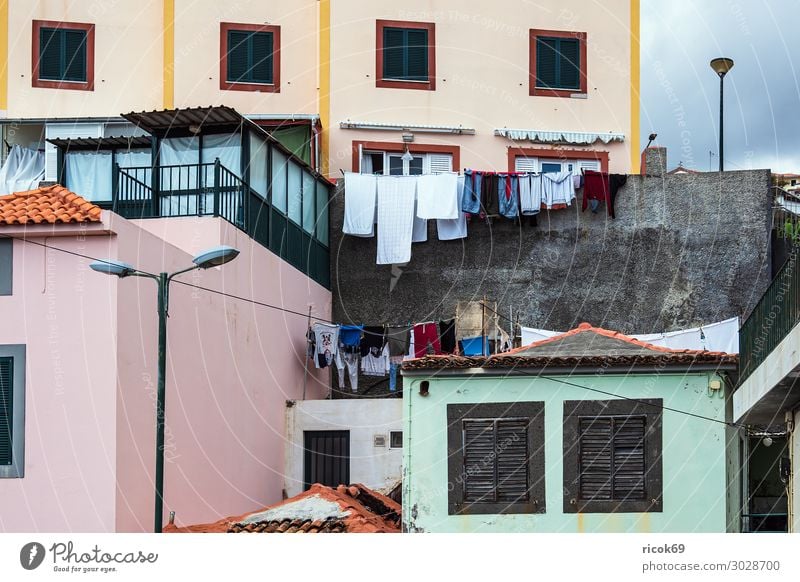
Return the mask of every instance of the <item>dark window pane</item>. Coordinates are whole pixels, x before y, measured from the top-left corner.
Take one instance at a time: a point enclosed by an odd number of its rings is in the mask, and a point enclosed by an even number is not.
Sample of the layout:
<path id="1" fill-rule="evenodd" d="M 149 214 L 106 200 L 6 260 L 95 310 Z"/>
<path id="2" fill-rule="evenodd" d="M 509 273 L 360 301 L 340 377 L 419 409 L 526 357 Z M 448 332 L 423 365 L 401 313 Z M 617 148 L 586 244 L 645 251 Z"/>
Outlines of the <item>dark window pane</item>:
<path id="1" fill-rule="evenodd" d="M 420 157 L 414 157 L 409 163 L 409 175 L 422 175 L 423 171 L 423 159 Z"/>
<path id="2" fill-rule="evenodd" d="M 64 65 L 65 69 L 64 80 L 85 82 L 87 71 L 87 49 L 86 45 L 87 41 L 87 32 L 80 30 L 63 30 L 62 33 L 64 37 Z"/>
<path id="3" fill-rule="evenodd" d="M 536 59 L 536 86 L 546 88 L 557 87 L 557 39 L 545 38 L 537 38 Z"/>
<path id="4" fill-rule="evenodd" d="M 273 34 L 270 32 L 257 32 L 252 34 L 251 39 L 252 44 L 251 49 L 252 56 L 251 61 L 251 71 L 250 80 L 256 83 L 273 84 Z"/>
<path id="5" fill-rule="evenodd" d="M 11 295 L 13 292 L 13 239 L 0 239 L 0 295 Z"/>
<path id="6" fill-rule="evenodd" d="M 580 89 L 580 45 L 578 39 L 560 39 L 559 68 L 559 86 L 563 88 L 574 89 Z"/>
<path id="7" fill-rule="evenodd" d="M 388 79 L 401 79 L 405 78 L 405 48 L 406 41 L 405 34 L 405 30 L 396 28 L 384 28 L 384 35 L 383 58 L 383 78 Z"/>
<path id="8" fill-rule="evenodd" d="M 383 32 L 383 68 L 382 75 L 384 79 L 419 81 L 428 81 L 429 77 L 428 64 L 428 31 L 424 29 L 387 28 Z"/>
<path id="9" fill-rule="evenodd" d="M 39 79 L 46 80 L 86 82 L 87 78 L 87 49 L 88 35 L 86 30 L 46 28 L 42 27 L 39 33 Z"/>
<path id="10" fill-rule="evenodd" d="M 424 29 L 409 29 L 407 32 L 407 60 L 406 79 L 416 81 L 428 81 L 428 31 Z"/>
<path id="11" fill-rule="evenodd" d="M 389 175 L 403 175 L 403 161 L 401 156 L 389 156 Z"/>
<path id="12" fill-rule="evenodd" d="M 47 80 L 61 80 L 61 46 L 60 48 L 61 37 L 57 29 L 40 28 L 40 49 L 39 78 Z"/>
<path id="13" fill-rule="evenodd" d="M 228 31 L 227 70 L 227 82 L 244 82 L 248 69 L 248 33 L 240 31 Z"/>
<path id="14" fill-rule="evenodd" d="M 5 357 L 0 359 L 0 466 L 7 465 L 11 465 L 12 459 L 13 400 L 12 402 L 13 390 L 13 358 Z"/>

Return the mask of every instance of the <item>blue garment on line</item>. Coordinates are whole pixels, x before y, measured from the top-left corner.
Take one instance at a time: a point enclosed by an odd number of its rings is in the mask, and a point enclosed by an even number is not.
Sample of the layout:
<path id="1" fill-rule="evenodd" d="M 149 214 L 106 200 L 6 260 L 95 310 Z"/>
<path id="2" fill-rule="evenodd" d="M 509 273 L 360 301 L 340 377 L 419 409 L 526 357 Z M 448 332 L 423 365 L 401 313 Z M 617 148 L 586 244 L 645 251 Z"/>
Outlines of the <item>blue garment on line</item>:
<path id="1" fill-rule="evenodd" d="M 463 172 L 465 176 L 461 212 L 472 214 L 479 214 L 481 207 L 481 195 L 482 173 L 468 169 Z"/>
<path id="2" fill-rule="evenodd" d="M 389 388 L 391 392 L 395 392 L 397 387 L 397 372 L 399 365 L 395 363 L 391 363 L 389 373 Z"/>
<path id="3" fill-rule="evenodd" d="M 502 216 L 511 219 L 517 218 L 519 213 L 519 177 L 515 175 L 503 174 L 499 174 L 498 179 L 498 190 L 499 212 Z M 511 186 L 510 197 L 507 196 L 507 183 L 510 179 Z"/>
<path id="4" fill-rule="evenodd" d="M 465 356 L 472 356 L 489 355 L 489 345 L 487 336 L 475 336 L 477 337 L 463 338 L 461 341 L 462 354 Z M 481 349 L 481 339 L 483 342 L 484 350 Z"/>
<path id="5" fill-rule="evenodd" d="M 339 340 L 342 345 L 351 347 L 360 345 L 361 338 L 364 326 L 346 325 L 341 325 L 339 333 Z"/>

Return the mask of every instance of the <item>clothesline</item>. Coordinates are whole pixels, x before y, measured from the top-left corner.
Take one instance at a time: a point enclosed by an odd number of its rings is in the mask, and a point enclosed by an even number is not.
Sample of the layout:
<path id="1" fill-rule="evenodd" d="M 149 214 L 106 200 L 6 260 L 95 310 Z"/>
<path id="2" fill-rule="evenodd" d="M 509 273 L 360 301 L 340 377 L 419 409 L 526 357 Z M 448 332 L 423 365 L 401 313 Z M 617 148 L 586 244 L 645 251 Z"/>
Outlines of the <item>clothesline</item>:
<path id="1" fill-rule="evenodd" d="M 438 239 L 444 241 L 463 239 L 468 236 L 468 223 L 477 218 L 488 222 L 495 216 L 517 222 L 528 216 L 532 221 L 543 210 L 556 210 L 570 207 L 576 198 L 576 191 L 583 190 L 582 210 L 590 206 L 593 213 L 597 213 L 601 203 L 605 204 L 610 217 L 615 218 L 614 206 L 618 190 L 627 181 L 627 176 L 582 169 L 580 173 L 569 171 L 539 173 L 523 172 L 500 172 L 465 169 L 463 174 L 444 173 L 409 176 L 393 176 L 353 173 L 345 173 L 345 209 L 342 230 L 344 234 L 365 238 L 375 237 L 377 224 L 377 264 L 407 264 L 411 259 L 413 243 L 428 242 L 428 220 L 436 220 Z"/>

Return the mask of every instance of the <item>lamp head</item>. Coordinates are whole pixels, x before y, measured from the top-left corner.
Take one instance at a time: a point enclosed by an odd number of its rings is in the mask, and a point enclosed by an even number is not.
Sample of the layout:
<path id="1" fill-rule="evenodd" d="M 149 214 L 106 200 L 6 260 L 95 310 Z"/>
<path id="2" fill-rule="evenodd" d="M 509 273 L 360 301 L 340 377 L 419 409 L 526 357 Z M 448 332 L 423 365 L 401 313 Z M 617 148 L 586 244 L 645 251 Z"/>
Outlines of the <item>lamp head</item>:
<path id="1" fill-rule="evenodd" d="M 720 57 L 715 59 L 711 60 L 710 65 L 712 69 L 721 77 L 723 77 L 732 69 L 734 65 L 734 61 L 729 58 Z"/>
<path id="2" fill-rule="evenodd" d="M 206 269 L 222 265 L 236 258 L 241 251 L 230 246 L 222 245 L 207 250 L 194 257 L 193 261 L 196 266 L 201 269 Z"/>
<path id="3" fill-rule="evenodd" d="M 132 265 L 123 262 L 111 260 L 102 261 L 95 261 L 90 264 L 91 269 L 97 272 L 116 276 L 123 278 L 133 274 L 136 270 Z"/>

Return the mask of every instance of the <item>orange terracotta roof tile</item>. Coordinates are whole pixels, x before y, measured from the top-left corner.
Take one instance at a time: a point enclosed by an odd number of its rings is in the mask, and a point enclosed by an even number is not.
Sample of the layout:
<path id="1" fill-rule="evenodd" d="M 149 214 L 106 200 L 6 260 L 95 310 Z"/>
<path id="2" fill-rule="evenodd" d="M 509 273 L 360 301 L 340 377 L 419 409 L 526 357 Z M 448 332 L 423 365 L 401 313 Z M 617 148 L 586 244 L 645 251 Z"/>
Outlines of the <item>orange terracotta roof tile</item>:
<path id="1" fill-rule="evenodd" d="M 101 208 L 59 185 L 53 185 L 29 191 L 15 193 L 8 195 L 0 196 L 0 225 L 15 225 L 96 222 L 101 220 Z"/>
<path id="2" fill-rule="evenodd" d="M 225 518 L 213 523 L 179 527 L 171 524 L 164 527 L 165 533 L 398 533 L 400 529 L 401 506 L 395 501 L 360 484 L 342 485 L 335 488 L 314 484 L 310 489 L 296 496 L 258 511 L 238 516 Z"/>
<path id="3" fill-rule="evenodd" d="M 720 352 L 685 349 L 675 349 L 651 344 L 617 332 L 582 323 L 575 329 L 505 352 L 489 356 L 474 356 L 470 357 L 449 355 L 437 356 L 432 355 L 405 361 L 402 365 L 402 370 L 441 369 L 550 367 L 549 368 L 605 365 L 624 366 L 666 364 L 691 366 L 697 364 L 735 365 L 738 361 L 738 355 Z"/>

